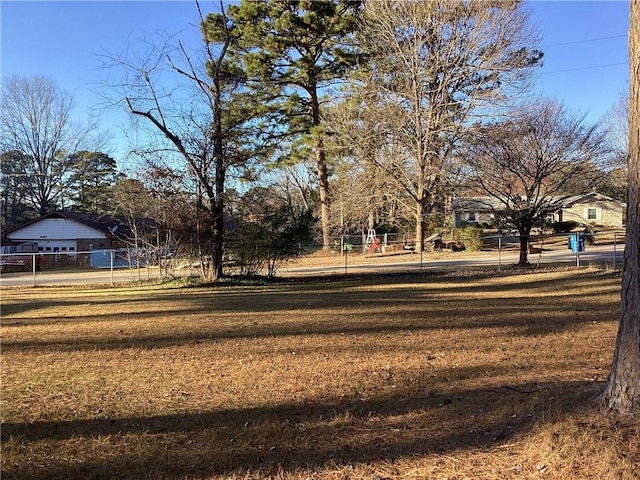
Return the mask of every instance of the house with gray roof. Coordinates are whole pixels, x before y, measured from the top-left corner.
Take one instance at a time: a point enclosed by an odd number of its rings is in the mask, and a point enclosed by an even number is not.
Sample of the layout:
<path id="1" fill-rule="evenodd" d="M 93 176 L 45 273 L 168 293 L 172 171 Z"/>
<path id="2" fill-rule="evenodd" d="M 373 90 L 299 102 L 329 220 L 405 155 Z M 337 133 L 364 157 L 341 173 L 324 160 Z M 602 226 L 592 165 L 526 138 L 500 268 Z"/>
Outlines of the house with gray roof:
<path id="1" fill-rule="evenodd" d="M 626 215 L 626 204 L 607 196 L 594 192 L 578 195 L 550 200 L 553 204 L 557 202 L 558 207 L 548 220 L 552 222 L 575 222 L 581 225 L 589 225 L 599 227 L 620 227 L 625 225 Z M 454 227 L 458 227 L 464 223 L 493 224 L 499 219 L 500 213 L 505 207 L 503 202 L 496 198 L 487 196 L 477 196 L 479 197 L 457 198 L 452 201 L 452 219 Z"/>
<path id="2" fill-rule="evenodd" d="M 126 247 L 134 236 L 134 229 L 139 235 L 152 233 L 158 231 L 154 220 L 137 218 L 133 221 L 126 217 L 62 211 L 57 211 L 39 217 L 2 233 L 1 248 L 0 253 L 29 252 L 75 252 Z"/>

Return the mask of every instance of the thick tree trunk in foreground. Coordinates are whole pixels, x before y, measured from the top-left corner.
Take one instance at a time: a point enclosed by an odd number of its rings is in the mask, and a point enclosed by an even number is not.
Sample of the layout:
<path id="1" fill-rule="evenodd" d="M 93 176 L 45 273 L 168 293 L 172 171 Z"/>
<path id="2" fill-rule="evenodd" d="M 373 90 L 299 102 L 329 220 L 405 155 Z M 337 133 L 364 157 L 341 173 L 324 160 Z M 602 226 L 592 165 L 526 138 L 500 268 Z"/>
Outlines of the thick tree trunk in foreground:
<path id="1" fill-rule="evenodd" d="M 640 224 L 640 0 L 631 0 L 631 23 L 629 35 L 629 50 L 631 81 L 629 119 L 629 163 L 628 206 L 622 289 L 620 323 L 617 337 L 613 363 L 606 389 L 601 398 L 606 409 L 625 413 L 640 412 Z"/>

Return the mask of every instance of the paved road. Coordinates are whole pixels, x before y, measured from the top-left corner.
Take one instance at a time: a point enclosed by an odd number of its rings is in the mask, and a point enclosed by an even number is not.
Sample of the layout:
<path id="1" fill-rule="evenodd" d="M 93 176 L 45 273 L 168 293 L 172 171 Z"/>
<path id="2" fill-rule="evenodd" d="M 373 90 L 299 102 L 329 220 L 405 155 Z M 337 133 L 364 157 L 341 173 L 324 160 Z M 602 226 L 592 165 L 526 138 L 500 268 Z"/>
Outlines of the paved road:
<path id="1" fill-rule="evenodd" d="M 139 271 L 126 269 L 114 270 L 112 275 L 110 270 L 106 269 L 99 270 L 75 271 L 71 272 L 67 271 L 48 272 L 24 273 L 2 273 L 0 276 L 0 287 L 31 286 L 58 285 L 110 284 L 113 283 L 123 283 L 160 276 L 157 269 L 142 269 Z"/>
<path id="2" fill-rule="evenodd" d="M 386 257 L 371 263 L 356 263 L 347 259 L 347 273 L 398 272 L 452 270 L 465 267 L 509 266 L 518 262 L 518 252 L 508 250 L 500 255 L 496 252 L 487 252 L 475 255 L 468 253 L 455 253 L 434 259 L 425 255 L 422 264 L 418 255 L 404 256 L 401 261 L 396 257 Z M 135 281 L 160 276 L 157 269 L 132 270 L 114 270 L 113 277 L 109 270 L 93 270 L 78 272 L 39 272 L 34 275 L 30 273 L 4 273 L 0 275 L 0 287 L 59 285 L 107 284 Z M 591 263 L 605 264 L 610 268 L 621 268 L 622 262 L 623 246 L 618 244 L 614 263 L 614 249 L 612 245 L 587 247 L 580 255 L 580 264 L 585 267 Z M 343 257 L 336 257 L 334 264 L 321 266 L 291 267 L 280 268 L 278 273 L 282 276 L 337 275 L 346 273 Z M 530 254 L 529 261 L 533 264 L 537 263 L 539 258 L 541 264 L 562 263 L 569 265 L 576 265 L 576 255 L 568 250 L 545 251 L 542 255 Z"/>

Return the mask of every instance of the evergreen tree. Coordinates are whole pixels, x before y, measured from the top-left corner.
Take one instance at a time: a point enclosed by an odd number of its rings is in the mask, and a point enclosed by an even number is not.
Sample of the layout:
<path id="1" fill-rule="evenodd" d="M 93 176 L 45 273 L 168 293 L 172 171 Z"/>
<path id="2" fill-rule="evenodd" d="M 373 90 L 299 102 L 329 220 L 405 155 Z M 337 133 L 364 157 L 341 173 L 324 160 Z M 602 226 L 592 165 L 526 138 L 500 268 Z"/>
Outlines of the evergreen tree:
<path id="1" fill-rule="evenodd" d="M 627 229 L 625 246 L 620 315 L 620 319 L 613 362 L 605 391 L 602 396 L 603 405 L 609 410 L 632 414 L 640 412 L 640 248 L 638 241 L 640 234 L 640 0 L 631 0 L 630 9 L 629 53 L 631 77 L 630 104 L 628 120 L 629 128 L 629 164 Z"/>
<path id="2" fill-rule="evenodd" d="M 36 216 L 36 212 L 31 206 L 28 201 L 27 194 L 30 179 L 27 170 L 28 165 L 32 163 L 31 157 L 17 151 L 4 152 L 0 157 L 0 169 L 1 179 L 0 183 L 2 208 L 1 222 L 0 227 L 4 230 L 11 228 L 24 222 Z"/>
<path id="3" fill-rule="evenodd" d="M 356 46 L 353 35 L 357 24 L 357 18 L 361 5 L 361 1 L 333 0 L 241 0 L 240 6 L 229 6 L 229 17 L 234 23 L 239 41 L 237 46 L 242 50 L 247 73 L 257 89 L 261 92 L 274 124 L 281 125 L 280 134 L 297 136 L 299 142 L 315 150 L 324 248 L 330 248 L 330 192 L 329 183 L 330 171 L 324 144 L 325 136 L 322 117 L 323 93 L 334 83 L 345 77 L 358 63 L 361 58 L 360 49 Z"/>
<path id="4" fill-rule="evenodd" d="M 70 197 L 74 210 L 95 213 L 106 213 L 112 210 L 111 200 L 111 189 L 118 179 L 118 175 L 116 167 L 116 161 L 105 153 L 82 151 L 70 156 L 69 179 L 66 195 Z"/>

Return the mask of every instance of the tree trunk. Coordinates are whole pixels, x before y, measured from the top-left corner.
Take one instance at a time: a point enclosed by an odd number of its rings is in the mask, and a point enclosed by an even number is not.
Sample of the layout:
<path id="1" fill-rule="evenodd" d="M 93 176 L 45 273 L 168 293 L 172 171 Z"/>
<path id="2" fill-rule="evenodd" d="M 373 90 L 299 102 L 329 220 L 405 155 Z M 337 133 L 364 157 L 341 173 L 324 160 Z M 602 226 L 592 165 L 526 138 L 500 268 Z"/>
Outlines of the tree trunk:
<path id="1" fill-rule="evenodd" d="M 318 131 L 321 124 L 320 111 L 320 105 L 317 92 L 317 85 L 314 84 L 310 92 L 311 97 L 310 100 L 312 123 L 317 135 L 315 148 L 317 168 L 319 197 L 321 206 L 321 222 L 323 242 L 323 250 L 329 251 L 331 247 L 330 224 L 330 203 L 329 176 L 326 160 L 326 153 L 324 147 L 323 134 Z"/>
<path id="2" fill-rule="evenodd" d="M 213 218 L 213 238 L 214 242 L 213 263 L 213 270 L 214 281 L 223 277 L 224 230 L 224 199 L 226 171 L 224 157 L 224 146 L 221 121 L 221 108 L 217 103 L 216 108 L 216 138 L 214 142 L 215 166 L 215 178 L 214 182 L 215 194 L 211 201 L 211 211 Z"/>
<path id="3" fill-rule="evenodd" d="M 529 239 L 531 230 L 521 229 L 519 230 L 520 246 L 519 257 L 519 261 L 518 266 L 529 266 L 528 257 L 528 253 Z"/>
<path id="4" fill-rule="evenodd" d="M 368 221 L 367 224 L 368 225 L 368 229 L 375 229 L 376 225 L 375 210 L 375 205 L 373 197 L 369 203 Z"/>
<path id="5" fill-rule="evenodd" d="M 640 247 L 639 243 L 640 235 L 640 0 L 631 0 L 631 23 L 629 35 L 629 51 L 631 80 L 629 114 L 628 206 L 622 287 L 620 321 L 612 367 L 606 388 L 602 396 L 603 405 L 609 410 L 627 413 L 640 412 Z"/>
<path id="6" fill-rule="evenodd" d="M 424 219 L 425 213 L 424 204 L 419 200 L 416 204 L 416 228 L 415 247 L 415 251 L 419 253 L 420 252 L 424 251 L 424 242 L 425 224 Z"/>
<path id="7" fill-rule="evenodd" d="M 318 171 L 318 193 L 320 197 L 320 220 L 322 223 L 322 249 L 326 251 L 331 250 L 331 212 L 329 184 L 329 170 L 327 167 L 327 156 L 324 147 L 324 140 L 323 135 L 320 131 L 320 102 L 318 99 L 318 87 L 315 83 L 310 91 L 311 97 L 311 121 L 314 129 L 316 129 L 316 164 Z"/>
<path id="8" fill-rule="evenodd" d="M 213 149 L 215 166 L 214 189 L 214 194 L 212 197 L 210 191 L 210 203 L 213 220 L 213 239 L 214 243 L 213 254 L 213 276 L 215 281 L 223 277 L 224 233 L 224 200 L 226 171 L 225 160 L 225 138 L 223 134 L 223 118 L 222 97 L 220 83 L 221 74 L 218 69 L 217 74 L 213 80 L 213 92 L 214 101 L 213 105 L 214 125 Z M 220 61 L 216 67 L 220 69 Z"/>
<path id="9" fill-rule="evenodd" d="M 323 250 L 329 250 L 331 246 L 330 227 L 330 215 L 328 169 L 326 163 L 326 158 L 323 141 L 321 137 L 317 139 L 316 146 L 316 155 L 319 193 L 321 208 L 321 219 L 323 243 Z"/>
<path id="10" fill-rule="evenodd" d="M 213 253 L 213 271 L 212 273 L 214 281 L 222 278 L 224 274 L 223 267 L 224 239 L 224 202 L 221 194 L 218 194 L 214 199 L 210 199 L 210 206 L 213 219 Z"/>

